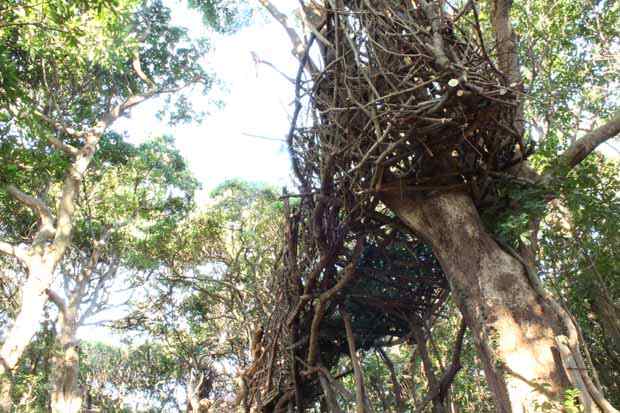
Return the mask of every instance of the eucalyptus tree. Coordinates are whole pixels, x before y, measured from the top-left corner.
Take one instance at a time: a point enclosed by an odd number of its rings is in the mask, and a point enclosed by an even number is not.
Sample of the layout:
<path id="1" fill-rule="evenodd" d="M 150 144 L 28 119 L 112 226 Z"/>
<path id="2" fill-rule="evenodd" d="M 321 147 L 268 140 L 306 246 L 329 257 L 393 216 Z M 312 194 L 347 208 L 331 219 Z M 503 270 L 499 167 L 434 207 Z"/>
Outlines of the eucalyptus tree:
<path id="1" fill-rule="evenodd" d="M 7 164 L 3 164 L 3 197 L 11 196 L 14 217 L 27 217 L 37 230 L 14 232 L 4 229 L 0 251 L 18 260 L 28 274 L 20 288 L 21 306 L 0 350 L 2 376 L 13 369 L 37 330 L 57 266 L 72 242 L 78 192 L 90 165 L 101 145 L 102 138 L 112 124 L 144 101 L 166 94 L 175 94 L 193 85 L 201 84 L 206 92 L 211 81 L 199 63 L 206 50 L 206 44 L 189 41 L 184 30 L 170 25 L 170 11 L 159 2 L 120 1 L 116 2 L 32 2 L 9 3 L 5 7 L 0 34 L 3 45 L 2 62 L 3 82 L 0 96 L 4 141 L 11 141 Z M 58 191 L 49 190 L 48 176 L 64 177 Z M 174 118 L 187 117 L 187 101 L 180 99 L 180 112 Z M 15 156 L 23 152 L 25 163 Z"/>
<path id="2" fill-rule="evenodd" d="M 79 353 L 76 335 L 80 327 L 94 319 L 103 311 L 116 304 L 110 300 L 117 290 L 125 291 L 124 295 L 132 295 L 131 287 L 119 287 L 123 282 L 131 286 L 132 265 L 138 260 L 135 248 L 140 241 L 156 232 L 161 233 L 183 219 L 192 208 L 193 193 L 197 186 L 180 154 L 174 149 L 171 138 L 159 138 L 136 147 L 125 143 L 118 138 L 102 140 L 102 146 L 94 161 L 94 167 L 86 174 L 76 202 L 77 208 L 73 241 L 59 267 L 62 288 L 60 293 L 48 289 L 47 294 L 58 308 L 58 330 L 56 344 L 56 353 L 52 361 L 53 370 L 51 404 L 52 412 L 79 412 L 82 396 L 78 387 Z M 119 279 L 119 273 L 123 273 L 124 280 Z"/>
<path id="3" fill-rule="evenodd" d="M 498 412 L 517 412 L 562 409 L 563 398 L 570 405 L 574 387 L 585 409 L 615 411 L 590 375 L 582 354 L 583 344 L 574 319 L 541 284 L 536 272 L 545 265 L 535 250 L 541 216 L 583 161 L 598 147 L 620 133 L 617 60 L 620 9 L 617 3 L 556 1 L 550 2 L 494 0 L 486 3 L 470 2 L 415 1 L 411 3 L 352 1 L 301 2 L 307 37 L 297 34 L 290 20 L 268 0 L 259 0 L 290 35 L 300 66 L 297 76 L 295 109 L 288 142 L 301 194 L 319 212 L 338 207 L 343 224 L 351 220 L 362 225 L 381 213 L 388 224 L 394 215 L 417 236 L 431 244 L 448 279 L 453 295 L 473 335 Z M 325 223 L 318 234 L 328 246 L 333 228 Z M 305 124 L 297 126 L 304 101 L 311 108 Z M 531 156 L 536 143 L 541 147 L 537 155 Z"/>

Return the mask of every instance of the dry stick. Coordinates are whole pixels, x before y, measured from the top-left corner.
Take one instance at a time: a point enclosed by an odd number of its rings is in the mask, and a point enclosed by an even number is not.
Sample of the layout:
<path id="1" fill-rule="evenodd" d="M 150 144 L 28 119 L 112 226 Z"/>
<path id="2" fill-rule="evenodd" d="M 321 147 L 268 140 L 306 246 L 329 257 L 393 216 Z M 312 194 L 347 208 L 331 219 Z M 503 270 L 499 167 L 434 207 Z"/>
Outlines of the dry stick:
<path id="1" fill-rule="evenodd" d="M 456 341 L 455 342 L 452 354 L 452 362 L 448 370 L 443 375 L 437 386 L 434 387 L 416 407 L 416 413 L 421 413 L 430 401 L 445 394 L 449 387 L 452 383 L 456 375 L 461 368 L 460 356 L 462 351 L 464 336 L 467 327 L 464 319 L 462 319 Z"/>
<path id="2" fill-rule="evenodd" d="M 367 413 L 365 399 L 366 399 L 363 381 L 363 375 L 358 357 L 356 353 L 356 346 L 351 324 L 351 317 L 345 310 L 341 308 L 340 311 L 342 315 L 345 327 L 349 351 L 354 371 L 356 398 L 356 413 Z"/>
<path id="3" fill-rule="evenodd" d="M 307 359 L 307 364 L 312 367 L 316 364 L 318 352 L 318 340 L 321 321 L 324 315 L 326 304 L 341 290 L 353 279 L 356 274 L 357 257 L 359 257 L 363 244 L 363 239 L 358 239 L 354 248 L 351 261 L 345 269 L 343 277 L 330 289 L 320 295 L 316 304 L 315 305 L 315 311 L 312 322 L 309 343 L 309 347 Z"/>
<path id="4" fill-rule="evenodd" d="M 400 413 L 405 412 L 405 408 L 406 409 L 402 395 L 402 387 L 399 382 L 398 378 L 395 371 L 394 365 L 392 361 L 382 347 L 378 347 L 377 351 L 381 357 L 381 358 L 388 369 L 390 374 L 391 379 L 397 406 L 397 411 Z"/>

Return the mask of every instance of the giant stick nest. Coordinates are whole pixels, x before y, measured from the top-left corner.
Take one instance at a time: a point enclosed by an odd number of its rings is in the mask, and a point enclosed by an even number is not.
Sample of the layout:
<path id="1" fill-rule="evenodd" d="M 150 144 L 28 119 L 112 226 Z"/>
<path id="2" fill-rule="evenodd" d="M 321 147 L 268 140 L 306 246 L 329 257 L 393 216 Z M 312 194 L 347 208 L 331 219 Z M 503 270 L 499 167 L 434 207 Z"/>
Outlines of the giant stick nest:
<path id="1" fill-rule="evenodd" d="M 313 29 L 297 78 L 296 108 L 288 141 L 293 167 L 300 184 L 300 202 L 287 210 L 286 246 L 274 279 L 274 313 L 262 328 L 253 364 L 244 372 L 245 403 L 265 412 L 282 411 L 301 400 L 312 401 L 320 392 L 318 370 L 332 368 L 348 350 L 342 322 L 342 311 L 350 312 L 357 347 L 364 350 L 400 339 L 413 344 L 411 329 L 435 317 L 449 287 L 432 253 L 403 228 L 379 201 L 382 191 L 397 191 L 424 196 L 436 191 L 461 188 L 480 200 L 495 179 L 527 154 L 517 118 L 519 85 L 510 84 L 492 61 L 493 48 L 485 44 L 477 9 L 469 8 L 466 13 L 451 12 L 446 2 L 379 0 L 329 0 L 321 10 L 322 20 Z M 321 305 L 317 305 L 323 296 L 329 298 Z"/>

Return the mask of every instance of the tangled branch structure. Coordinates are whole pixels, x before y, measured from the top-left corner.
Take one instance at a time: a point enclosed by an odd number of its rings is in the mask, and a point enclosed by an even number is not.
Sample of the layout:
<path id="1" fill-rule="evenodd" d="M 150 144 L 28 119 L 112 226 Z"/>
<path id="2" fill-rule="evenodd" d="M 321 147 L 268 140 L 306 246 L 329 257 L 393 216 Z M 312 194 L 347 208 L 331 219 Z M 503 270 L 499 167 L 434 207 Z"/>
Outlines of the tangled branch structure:
<path id="1" fill-rule="evenodd" d="M 445 1 L 329 0 L 324 5 L 308 4 L 306 13 L 315 13 L 305 50 L 298 55 L 301 63 L 296 81 L 296 107 L 288 140 L 289 150 L 300 191 L 287 206 L 286 244 L 283 259 L 274 277 L 275 312 L 255 343 L 254 363 L 244 373 L 243 403 L 264 412 L 285 411 L 292 405 L 300 412 L 321 393 L 326 394 L 334 379 L 329 371 L 345 353 L 355 360 L 355 350 L 397 342 L 416 342 L 415 330 L 434 321 L 447 297 L 448 285 L 431 251 L 397 221 L 380 200 L 385 192 L 425 197 L 437 191 L 458 189 L 469 191 L 478 203 L 493 195 L 494 181 L 528 154 L 519 123 L 519 84 L 511 84 L 493 62 L 480 28 L 481 22 L 473 1 L 459 10 L 451 10 Z M 352 334 L 346 334 L 345 323 L 350 314 Z"/>

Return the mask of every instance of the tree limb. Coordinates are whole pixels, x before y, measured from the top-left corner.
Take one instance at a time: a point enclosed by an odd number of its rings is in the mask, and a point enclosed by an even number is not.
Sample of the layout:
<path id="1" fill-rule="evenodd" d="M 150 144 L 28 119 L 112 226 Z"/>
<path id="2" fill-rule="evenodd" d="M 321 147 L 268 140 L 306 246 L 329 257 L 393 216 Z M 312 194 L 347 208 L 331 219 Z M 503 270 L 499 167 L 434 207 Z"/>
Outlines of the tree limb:
<path id="1" fill-rule="evenodd" d="M 452 357 L 452 362 L 449 368 L 444 373 L 438 384 L 431 389 L 431 390 L 416 407 L 416 413 L 421 413 L 429 402 L 439 397 L 445 397 L 445 394 L 452 383 L 456 375 L 461 368 L 461 363 L 460 358 L 462 350 L 464 335 L 467 327 L 464 318 L 461 322 L 460 328 L 453 348 Z"/>
<path id="2" fill-rule="evenodd" d="M 315 365 L 318 354 L 318 341 L 321 321 L 323 318 L 326 306 L 334 297 L 338 293 L 356 276 L 356 269 L 357 259 L 361 253 L 364 244 L 362 239 L 358 239 L 355 245 L 351 261 L 345 268 L 343 275 L 334 286 L 320 295 L 315 305 L 315 311 L 311 325 L 310 332 L 308 356 L 307 357 L 307 363 L 311 368 Z"/>
<path id="3" fill-rule="evenodd" d="M 13 185 L 9 185 L 7 188 L 7 192 L 15 199 L 29 208 L 38 215 L 40 222 L 39 230 L 36 235 L 34 243 L 38 244 L 52 238 L 55 232 L 54 219 L 52 212 L 48 206 L 39 198 L 26 194 Z"/>
<path id="4" fill-rule="evenodd" d="M 19 247 L 3 241 L 0 241 L 0 253 L 12 256 L 18 259 L 24 263 L 27 263 L 28 257 L 25 251 Z"/>
<path id="5" fill-rule="evenodd" d="M 138 94 L 131 96 L 124 101 L 112 107 L 102 118 L 91 131 L 90 134 L 100 135 L 120 117 L 124 115 L 125 112 L 149 99 L 160 95 L 176 93 L 202 80 L 199 78 L 193 81 L 174 87 L 166 89 L 152 89 L 142 94 Z"/>
<path id="6" fill-rule="evenodd" d="M 59 311 L 63 317 L 66 317 L 67 311 L 67 306 L 65 300 L 52 290 L 48 288 L 48 289 L 45 290 L 50 300 L 51 301 L 57 306 Z"/>
<path id="7" fill-rule="evenodd" d="M 392 383 L 393 391 L 396 401 L 396 406 L 397 412 L 401 413 L 406 411 L 406 407 L 402 395 L 402 388 L 398 380 L 395 370 L 394 365 L 392 361 L 382 347 L 377 347 L 377 351 L 389 371 Z"/>
<path id="8" fill-rule="evenodd" d="M 356 405 L 356 413 L 366 413 L 370 412 L 369 406 L 367 406 L 366 399 L 366 394 L 363 379 L 363 373 L 361 368 L 361 364 L 357 356 L 353 330 L 352 331 L 351 316 L 341 308 L 342 317 L 344 322 L 347 340 L 350 356 L 354 371 L 355 383 Z"/>
<path id="9" fill-rule="evenodd" d="M 330 384 L 326 378 L 321 374 L 319 374 L 319 381 L 330 413 L 343 413 L 338 404 L 336 396 Z"/>
<path id="10" fill-rule="evenodd" d="M 287 16 L 276 8 L 270 0 L 258 0 L 261 5 L 267 9 L 272 16 L 285 30 L 293 45 L 292 53 L 300 62 L 303 59 L 307 60 L 307 65 L 309 66 L 311 74 L 316 72 L 316 66 L 309 58 L 305 58 L 307 48 L 304 42 L 296 31 L 288 22 Z"/>
<path id="11" fill-rule="evenodd" d="M 60 132 L 76 138 L 83 136 L 83 133 L 79 132 L 72 128 L 57 120 L 53 119 L 41 112 L 36 109 L 33 113 L 47 123 L 54 129 L 58 132 Z M 75 147 L 69 144 L 63 142 L 59 139 L 53 136 L 47 136 L 46 138 L 52 146 L 70 156 L 76 156 L 79 150 Z"/>
<path id="12" fill-rule="evenodd" d="M 52 213 L 48 206 L 40 199 L 25 193 L 20 190 L 12 185 L 7 186 L 7 192 L 17 200 L 31 209 L 40 217 L 44 224 L 48 224 L 52 225 L 53 221 Z"/>
<path id="13" fill-rule="evenodd" d="M 52 118 L 37 109 L 32 112 L 52 127 L 56 131 L 77 138 L 83 137 L 83 133 L 72 128 L 60 121 Z M 49 143 L 55 148 L 72 157 L 78 155 L 79 149 L 72 145 L 68 144 L 53 136 L 49 135 L 46 138 Z"/>
<path id="14" fill-rule="evenodd" d="M 561 156 L 559 160 L 560 165 L 568 167 L 568 171 L 576 166 L 601 144 L 614 137 L 620 134 L 620 111 L 617 111 L 605 124 L 593 130 L 574 142 Z"/>
<path id="15" fill-rule="evenodd" d="M 144 81 L 152 89 L 155 85 L 155 83 L 146 75 L 142 69 L 141 63 L 138 51 L 134 52 L 134 57 L 132 62 L 132 66 L 134 70 L 140 79 Z"/>
<path id="16" fill-rule="evenodd" d="M 271 1 L 267 0 L 258 0 L 268 11 L 277 22 L 284 27 L 294 47 L 292 51 L 293 55 L 299 59 L 302 59 L 305 49 L 304 43 L 294 28 L 288 23 L 288 19 L 286 15 L 278 10 Z"/>
<path id="17" fill-rule="evenodd" d="M 512 0 L 493 0 L 492 24 L 495 36 L 499 67 L 506 77 L 508 85 L 521 80 L 517 50 L 517 43 L 510 19 L 510 12 L 512 5 Z"/>

